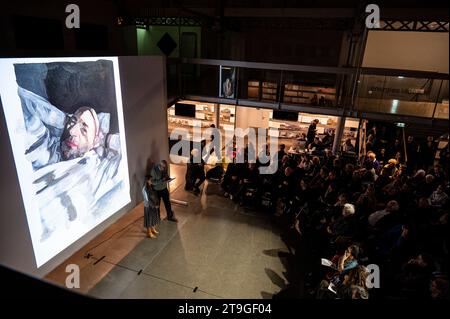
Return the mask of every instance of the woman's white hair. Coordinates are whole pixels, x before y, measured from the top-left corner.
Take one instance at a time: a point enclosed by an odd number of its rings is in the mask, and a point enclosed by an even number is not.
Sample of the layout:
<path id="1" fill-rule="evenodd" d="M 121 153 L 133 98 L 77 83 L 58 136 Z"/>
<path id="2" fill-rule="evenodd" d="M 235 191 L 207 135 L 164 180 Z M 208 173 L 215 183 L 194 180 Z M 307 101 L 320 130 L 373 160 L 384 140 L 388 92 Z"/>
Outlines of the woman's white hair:
<path id="1" fill-rule="evenodd" d="M 355 212 L 355 208 L 353 204 L 347 203 L 345 204 L 344 205 L 343 210 L 343 214 L 346 216 L 353 215 Z"/>

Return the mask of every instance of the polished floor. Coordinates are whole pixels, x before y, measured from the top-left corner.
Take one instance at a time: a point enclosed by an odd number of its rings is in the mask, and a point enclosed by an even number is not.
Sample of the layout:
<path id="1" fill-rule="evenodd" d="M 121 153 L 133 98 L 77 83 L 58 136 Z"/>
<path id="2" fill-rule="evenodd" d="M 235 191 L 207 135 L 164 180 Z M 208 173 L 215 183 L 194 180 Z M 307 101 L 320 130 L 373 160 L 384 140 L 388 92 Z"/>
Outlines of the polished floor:
<path id="1" fill-rule="evenodd" d="M 163 220 L 159 228 L 160 233 L 156 239 L 145 238 L 142 225 L 142 204 L 133 210 L 78 254 L 78 260 L 82 257 L 80 292 L 99 298 L 271 298 L 273 294 L 286 287 L 287 281 L 284 275 L 286 271 L 279 253 L 288 252 L 286 246 L 281 240 L 277 229 L 266 214 L 241 208 L 222 196 L 219 185 L 206 182 L 200 196 L 185 191 L 183 187 L 185 166 L 171 165 L 171 175 L 177 177 L 171 188 L 171 198 L 187 202 L 187 206 L 181 205 L 173 205 L 179 222 L 175 223 Z M 62 265 L 47 277 L 54 282 L 61 282 L 64 276 L 61 272 Z M 85 259 L 87 250 L 92 255 Z M 162 210 L 162 218 L 166 214 Z"/>

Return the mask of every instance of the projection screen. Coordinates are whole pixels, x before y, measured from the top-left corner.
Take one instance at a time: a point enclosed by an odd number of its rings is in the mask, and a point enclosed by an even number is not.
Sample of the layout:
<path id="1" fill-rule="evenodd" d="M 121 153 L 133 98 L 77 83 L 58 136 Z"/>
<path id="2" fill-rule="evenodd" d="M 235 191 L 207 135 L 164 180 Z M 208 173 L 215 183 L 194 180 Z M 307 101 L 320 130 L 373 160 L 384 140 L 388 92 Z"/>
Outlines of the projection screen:
<path id="1" fill-rule="evenodd" d="M 92 58 L 58 58 L 0 59 L 0 96 L 5 116 L 30 233 L 37 267 L 41 266 L 78 239 L 130 202 L 128 169 L 118 61 L 117 57 L 96 57 Z M 12 214 L 19 212 L 1 212 Z"/>

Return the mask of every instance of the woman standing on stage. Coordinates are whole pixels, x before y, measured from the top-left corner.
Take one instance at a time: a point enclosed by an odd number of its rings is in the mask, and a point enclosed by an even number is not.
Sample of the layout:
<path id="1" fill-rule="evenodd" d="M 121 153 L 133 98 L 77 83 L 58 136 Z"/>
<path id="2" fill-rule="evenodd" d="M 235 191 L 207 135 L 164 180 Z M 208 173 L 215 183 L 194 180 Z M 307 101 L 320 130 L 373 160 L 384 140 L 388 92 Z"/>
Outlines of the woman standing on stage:
<path id="1" fill-rule="evenodd" d="M 144 226 L 147 230 L 147 237 L 151 238 L 155 238 L 158 233 L 156 227 L 160 222 L 160 210 L 159 203 L 160 201 L 157 194 L 153 189 L 149 182 L 150 176 L 145 176 L 144 186 L 142 192 L 144 200 Z"/>

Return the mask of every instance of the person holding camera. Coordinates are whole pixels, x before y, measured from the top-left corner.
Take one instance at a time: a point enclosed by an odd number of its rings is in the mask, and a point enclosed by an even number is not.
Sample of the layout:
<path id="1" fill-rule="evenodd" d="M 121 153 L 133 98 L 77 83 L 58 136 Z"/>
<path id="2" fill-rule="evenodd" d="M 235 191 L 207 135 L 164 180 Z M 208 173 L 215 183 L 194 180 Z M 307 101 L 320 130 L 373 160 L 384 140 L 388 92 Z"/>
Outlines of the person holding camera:
<path id="1" fill-rule="evenodd" d="M 172 179 L 168 175 L 167 171 L 168 167 L 167 161 L 161 160 L 158 164 L 154 165 L 150 173 L 150 180 L 152 188 L 154 189 L 157 195 L 158 199 L 158 206 L 162 197 L 166 210 L 167 214 L 167 220 L 174 222 L 178 222 L 174 215 L 171 205 L 170 200 L 170 196 L 167 185 Z"/>

